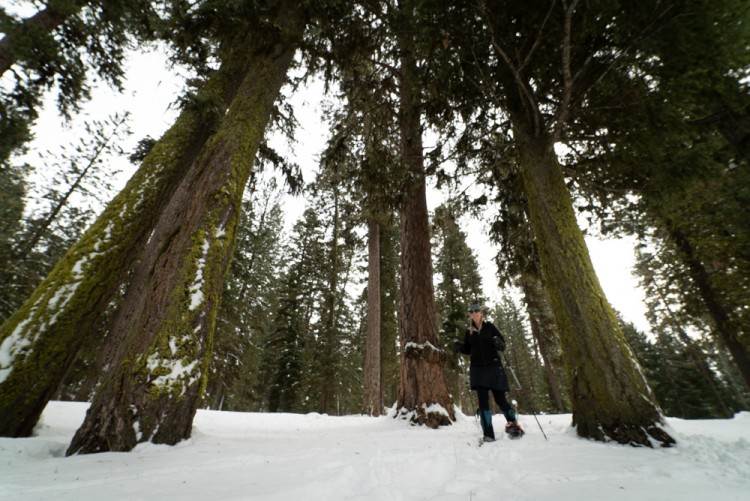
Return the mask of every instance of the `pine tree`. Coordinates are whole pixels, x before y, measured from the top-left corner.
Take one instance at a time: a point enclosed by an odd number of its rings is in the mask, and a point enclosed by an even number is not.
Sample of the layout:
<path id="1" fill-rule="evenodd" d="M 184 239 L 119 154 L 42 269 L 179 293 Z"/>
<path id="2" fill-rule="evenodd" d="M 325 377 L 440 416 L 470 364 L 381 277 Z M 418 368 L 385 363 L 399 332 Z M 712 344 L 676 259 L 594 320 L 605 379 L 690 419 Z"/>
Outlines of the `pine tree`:
<path id="1" fill-rule="evenodd" d="M 6 306 L 0 309 L 0 319 L 7 319 L 33 291 L 56 263 L 92 222 L 103 205 L 114 194 L 110 179 L 119 173 L 109 162 L 115 157 L 124 153 L 117 143 L 129 134 L 126 115 L 114 115 L 103 121 L 96 120 L 85 123 L 85 133 L 74 146 L 64 146 L 58 155 L 40 155 L 38 162 L 44 165 L 45 169 L 27 167 L 26 182 L 28 189 L 25 205 L 30 208 L 13 234 L 9 236 L 7 241 L 12 250 L 0 271 L 1 303 Z"/>
<path id="2" fill-rule="evenodd" d="M 22 227 L 22 221 L 25 204 L 26 185 L 23 167 L 10 166 L 0 169 L 0 264 L 0 276 L 7 276 L 11 271 L 8 266 L 13 261 L 14 247 L 13 236 L 19 232 Z M 7 283 L 0 295 L 0 319 L 5 319 L 17 306 L 15 287 Z"/>
<path id="3" fill-rule="evenodd" d="M 446 355 L 438 336 L 433 289 L 429 226 L 426 199 L 426 184 L 422 145 L 421 108 L 421 91 L 417 78 L 417 54 L 413 52 L 414 38 L 407 26 L 411 19 L 413 4 L 407 2 L 399 11 L 401 24 L 396 26 L 396 43 L 400 51 L 398 76 L 400 147 L 401 159 L 405 167 L 403 194 L 399 215 L 401 252 L 400 267 L 400 295 L 399 328 L 401 356 L 401 376 L 398 403 L 398 413 L 416 423 L 436 427 L 449 424 L 455 419 L 452 399 L 448 391 L 444 370 Z"/>
<path id="4" fill-rule="evenodd" d="M 520 412 L 527 413 L 553 410 L 554 406 L 549 397 L 548 383 L 539 351 L 528 329 L 519 307 L 511 297 L 507 295 L 496 305 L 494 312 L 494 322 L 506 340 L 506 348 L 503 356 L 503 360 L 511 389 L 511 395 L 518 401 Z"/>
<path id="5" fill-rule="evenodd" d="M 208 79 L 174 124 L 151 150 L 127 185 L 108 205 L 93 224 L 57 264 L 28 300 L 0 327 L 0 337 L 11 356 L 0 369 L 0 434 L 8 436 L 26 436 L 31 432 L 41 412 L 75 359 L 81 347 L 91 342 L 90 337 L 79 333 L 92 333 L 115 296 L 120 294 L 133 265 L 141 256 L 138 251 L 148 239 L 156 220 L 185 174 L 196 147 L 200 149 L 215 127 L 217 114 L 221 115 L 236 91 L 238 75 L 245 70 L 242 64 L 230 61 Z M 197 103 L 212 103 L 213 112 L 208 112 Z M 116 346 L 103 351 L 116 352 Z M 46 368 L 40 374 L 38 367 Z"/>
<path id="6" fill-rule="evenodd" d="M 357 320 L 352 314 L 352 305 L 347 291 L 350 287 L 357 255 L 361 255 L 361 243 L 354 232 L 359 212 L 348 194 L 352 192 L 350 184 L 351 178 L 345 165 L 328 164 L 312 187 L 315 209 L 327 230 L 324 242 L 326 249 L 324 254 L 317 264 L 324 277 L 321 287 L 321 302 L 314 316 L 319 320 L 313 323 L 310 341 L 307 345 L 309 362 L 306 366 L 307 398 L 315 398 L 312 409 L 322 413 L 337 414 L 337 403 L 343 384 L 348 386 L 339 373 L 343 360 L 343 349 L 355 339 L 360 327 Z M 358 395 L 361 387 L 357 386 Z"/>
<path id="7" fill-rule="evenodd" d="M 319 265 L 325 260 L 324 240 L 325 228 L 316 211 L 309 207 L 294 227 L 290 241 L 283 253 L 286 257 L 288 266 L 280 280 L 280 285 L 272 330 L 264 350 L 263 376 L 259 385 L 267 391 L 267 407 L 270 412 L 289 412 L 302 411 L 305 395 L 302 390 L 305 352 L 313 341 L 311 329 L 312 319 L 321 304 L 325 268 Z"/>
<path id="8" fill-rule="evenodd" d="M 482 289 L 482 278 L 478 272 L 478 262 L 474 251 L 470 246 L 469 236 L 460 229 L 455 208 L 445 204 L 436 208 L 433 218 L 433 248 L 435 252 L 434 264 L 436 284 L 436 306 L 442 344 L 447 347 L 457 340 L 463 340 L 464 333 L 468 327 L 467 314 L 470 302 L 483 305 L 487 302 Z M 471 400 L 468 382 L 464 380 L 467 368 L 465 359 L 455 354 L 446 361 L 446 374 L 449 390 L 461 408 L 469 415 L 474 411 L 469 404 Z"/>
<path id="9" fill-rule="evenodd" d="M 445 74 L 449 68 L 462 77 L 444 81 L 458 89 L 465 83 L 478 92 L 455 93 L 465 123 L 480 118 L 497 122 L 499 131 L 513 130 L 513 155 L 518 161 L 545 282 L 549 289 L 572 390 L 573 416 L 579 435 L 603 440 L 612 439 L 625 443 L 651 444 L 649 436 L 667 445 L 673 441 L 659 427 L 662 418 L 657 407 L 641 397 L 650 392 L 628 352 L 624 338 L 597 282 L 576 219 L 561 163 L 572 166 L 575 160 L 585 164 L 603 150 L 627 154 L 629 141 L 613 141 L 608 130 L 648 130 L 637 115 L 622 112 L 622 105 L 630 101 L 629 84 L 638 87 L 637 96 L 653 95 L 657 104 L 654 82 L 688 70 L 695 77 L 701 70 L 700 61 L 689 51 L 664 51 L 675 35 L 689 37 L 691 25 L 720 26 L 715 20 L 729 12 L 729 1 L 709 4 L 669 2 L 656 9 L 638 4 L 593 4 L 578 2 L 550 5 L 542 2 L 520 5 L 509 2 L 476 5 L 468 2 L 454 5 L 453 9 L 429 11 L 431 23 L 445 31 L 441 36 L 435 29 L 435 38 L 442 41 L 445 57 L 435 59 L 433 74 Z M 560 142 L 570 145 L 571 154 L 560 158 L 554 146 Z M 604 176 L 614 181 L 619 173 L 597 164 Z M 694 85 L 700 79 L 692 79 L 696 97 L 709 86 Z M 722 46 L 737 53 L 722 35 Z M 596 360 L 607 361 L 605 366 L 597 366 Z"/>

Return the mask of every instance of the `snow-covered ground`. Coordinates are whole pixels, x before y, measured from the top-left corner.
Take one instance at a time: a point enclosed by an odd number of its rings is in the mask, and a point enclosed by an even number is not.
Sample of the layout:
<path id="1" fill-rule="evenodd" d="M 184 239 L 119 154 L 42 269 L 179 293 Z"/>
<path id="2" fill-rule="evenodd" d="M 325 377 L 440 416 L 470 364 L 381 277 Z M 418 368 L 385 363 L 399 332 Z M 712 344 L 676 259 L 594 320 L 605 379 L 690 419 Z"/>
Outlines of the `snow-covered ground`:
<path id="1" fill-rule="evenodd" d="M 109 453 L 63 457 L 70 440 L 83 419 L 87 404 L 50 402 L 32 438 L 0 438 L 0 500 L 22 500 L 84 501 L 89 500 L 416 500 L 660 500 L 699 501 L 750 500 L 750 412 L 741 413 L 728 420 L 667 420 L 679 446 L 667 449 L 651 449 L 598 443 L 578 438 L 570 425 L 571 415 L 547 415 L 538 417 L 549 440 L 545 439 L 532 415 L 521 416 L 527 435 L 516 442 L 505 438 L 478 448 L 479 426 L 474 417 L 460 415 L 455 425 L 436 430 L 412 426 L 389 417 L 238 413 L 198 410 L 191 439 L 173 447 L 142 444 L 130 453 Z M 494 421 L 501 430 L 503 418 L 498 414 Z"/>

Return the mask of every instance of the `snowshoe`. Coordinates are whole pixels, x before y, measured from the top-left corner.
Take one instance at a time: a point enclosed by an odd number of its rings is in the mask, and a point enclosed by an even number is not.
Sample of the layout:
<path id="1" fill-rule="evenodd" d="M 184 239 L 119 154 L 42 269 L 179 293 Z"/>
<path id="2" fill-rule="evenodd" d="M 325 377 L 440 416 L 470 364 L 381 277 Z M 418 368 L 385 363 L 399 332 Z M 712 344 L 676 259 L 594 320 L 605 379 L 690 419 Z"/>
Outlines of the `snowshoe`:
<path id="1" fill-rule="evenodd" d="M 514 421 L 506 423 L 505 431 L 510 439 L 518 439 L 522 437 L 525 433 L 518 423 Z"/>

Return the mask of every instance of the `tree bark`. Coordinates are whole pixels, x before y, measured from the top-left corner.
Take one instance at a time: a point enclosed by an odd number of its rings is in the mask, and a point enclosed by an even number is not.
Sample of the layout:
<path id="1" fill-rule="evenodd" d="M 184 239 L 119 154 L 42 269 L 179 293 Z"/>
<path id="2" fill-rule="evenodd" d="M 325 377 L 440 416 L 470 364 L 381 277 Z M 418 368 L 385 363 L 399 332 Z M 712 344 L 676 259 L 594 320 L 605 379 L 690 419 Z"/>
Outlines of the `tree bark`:
<path id="1" fill-rule="evenodd" d="M 652 439 L 666 446 L 674 443 L 674 439 L 662 428 L 664 421 L 653 395 L 627 343 L 597 278 L 581 231 L 577 224 L 570 197 L 550 141 L 541 134 L 535 138 L 523 134 L 523 128 L 516 127 L 516 137 L 521 143 L 521 168 L 525 191 L 528 197 L 530 214 L 542 266 L 558 328 L 570 384 L 573 409 L 573 423 L 581 437 L 652 446 Z"/>
<path id="2" fill-rule="evenodd" d="M 381 337 L 381 309 L 380 300 L 381 296 L 380 277 L 380 226 L 375 218 L 371 217 L 368 221 L 368 272 L 367 295 L 367 329 L 365 349 L 363 407 L 366 414 L 372 416 L 380 416 L 383 411 L 383 401 L 381 387 L 381 355 L 380 351 Z"/>
<path id="3" fill-rule="evenodd" d="M 131 450 L 139 442 L 174 444 L 190 436 L 193 418 L 206 381 L 211 355 L 214 324 L 223 283 L 232 253 L 243 193 L 259 146 L 305 25 L 299 8 L 285 3 L 277 10 L 276 32 L 251 34 L 241 46 L 251 56 L 239 89 L 217 131 L 210 139 L 204 152 L 195 159 L 156 226 L 113 326 L 123 342 L 115 358 L 116 363 L 100 386 L 84 421 L 68 449 L 68 454 Z"/>
<path id="4" fill-rule="evenodd" d="M 188 169 L 190 162 L 200 151 L 209 136 L 212 126 L 194 110 L 186 109 L 147 156 L 138 170 L 77 243 L 73 245 L 29 298 L 0 328 L 1 349 L 9 356 L 0 362 L 0 435 L 17 437 L 30 435 L 42 411 L 76 358 L 80 347 L 92 341 L 90 336 L 114 295 L 119 293 L 161 213 Z M 228 103 L 236 92 L 238 75 L 245 74 L 241 65 L 225 65 L 202 89 L 202 94 L 216 96 L 211 102 Z"/>
<path id="5" fill-rule="evenodd" d="M 401 372 L 398 402 L 398 416 L 408 417 L 413 422 L 435 428 L 442 425 L 448 425 L 456 419 L 453 401 L 448 391 L 444 368 L 446 356 L 439 339 L 434 296 L 429 223 L 428 218 L 420 120 L 415 74 L 416 64 L 409 50 L 405 49 L 402 54 L 402 64 L 399 75 L 401 152 L 406 169 L 406 179 L 400 213 L 401 273 L 399 328 L 401 353 Z"/>

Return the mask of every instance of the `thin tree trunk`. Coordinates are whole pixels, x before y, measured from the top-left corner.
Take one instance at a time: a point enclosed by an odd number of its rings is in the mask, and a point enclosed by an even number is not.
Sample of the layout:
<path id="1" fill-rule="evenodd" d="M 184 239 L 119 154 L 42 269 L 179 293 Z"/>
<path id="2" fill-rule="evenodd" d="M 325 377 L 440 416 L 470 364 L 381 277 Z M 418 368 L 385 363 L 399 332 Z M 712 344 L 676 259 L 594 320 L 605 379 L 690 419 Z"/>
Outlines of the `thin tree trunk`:
<path id="1" fill-rule="evenodd" d="M 580 436 L 600 440 L 610 439 L 622 443 L 651 445 L 651 438 L 667 446 L 675 440 L 662 428 L 664 420 L 635 358 L 630 350 L 596 275 L 581 230 L 577 225 L 572 203 L 550 141 L 543 137 L 533 138 L 523 134 L 523 128 L 516 127 L 516 134 L 521 143 L 521 168 L 535 239 L 558 328 L 570 384 L 573 409 L 573 422 Z"/>
<path id="2" fill-rule="evenodd" d="M 232 254 L 243 194 L 257 150 L 304 28 L 300 9 L 286 1 L 279 8 L 275 24 L 279 29 L 273 33 L 248 34 L 249 42 L 241 43 L 237 50 L 253 56 L 245 67 L 245 76 L 226 114 L 203 154 L 196 158 L 157 224 L 112 328 L 123 341 L 115 359 L 116 363 L 100 386 L 83 423 L 73 438 L 67 454 L 130 450 L 139 442 L 174 444 L 190 436 L 193 418 L 204 387 L 210 362 L 215 318 L 224 280 Z"/>
<path id="3" fill-rule="evenodd" d="M 724 416 L 728 418 L 732 416 L 732 412 L 725 403 L 718 388 L 716 379 L 713 372 L 706 361 L 706 355 L 700 348 L 688 335 L 682 327 L 681 323 L 675 318 L 667 300 L 661 288 L 657 287 L 657 293 L 664 306 L 669 323 L 679 339 L 683 344 L 708 387 L 710 387 L 716 401 L 722 409 Z"/>
<path id="4" fill-rule="evenodd" d="M 399 329 L 401 353 L 401 373 L 398 403 L 398 415 L 409 416 L 412 422 L 433 427 L 450 424 L 455 418 L 453 401 L 448 391 L 444 369 L 446 356 L 439 339 L 434 296 L 429 223 L 428 218 L 419 107 L 415 75 L 416 64 L 409 50 L 404 48 L 402 42 L 402 64 L 400 72 L 400 123 L 402 159 L 406 167 L 406 182 L 400 214 L 401 274 Z"/>
<path id="5" fill-rule="evenodd" d="M 380 301 L 381 297 L 380 274 L 380 226 L 375 218 L 371 217 L 368 221 L 368 273 L 367 296 L 367 327 L 365 351 L 363 405 L 365 414 L 373 416 L 380 416 L 383 411 L 383 403 L 381 387 L 381 306 Z"/>
<path id="6" fill-rule="evenodd" d="M 118 128 L 125 123 L 125 116 L 116 123 L 112 134 L 104 142 L 100 143 L 89 160 L 86 166 L 80 173 L 62 197 L 52 208 L 30 237 L 24 241 L 14 257 L 20 261 L 25 261 L 31 251 L 38 243 L 50 226 L 55 220 L 70 198 L 74 194 L 88 174 L 91 169 L 95 166 L 97 161 L 111 139 L 115 135 Z M 5 286 L 10 279 L 9 275 L 4 281 Z"/>
<path id="7" fill-rule="evenodd" d="M 339 247 L 338 243 L 340 227 L 340 220 L 338 191 L 334 191 L 333 197 L 334 209 L 329 266 L 330 266 L 326 297 L 326 313 L 327 317 L 323 323 L 325 330 L 325 341 L 321 371 L 321 379 L 319 412 L 324 413 L 334 414 L 333 403 L 336 384 L 335 377 L 337 363 L 336 356 L 338 349 L 336 345 L 338 337 L 337 335 L 336 314 L 339 272 Z"/>
<path id="8" fill-rule="evenodd" d="M 561 395 L 562 382 L 560 380 L 561 365 L 559 339 L 553 313 L 549 301 L 548 294 L 540 278 L 529 272 L 524 272 L 520 278 L 521 286 L 529 315 L 532 336 L 537 342 L 540 354 L 544 362 L 544 368 L 548 383 L 551 399 L 559 412 L 566 412 Z"/>
<path id="9" fill-rule="evenodd" d="M 692 245 L 686 235 L 678 230 L 670 220 L 664 221 L 670 237 L 683 257 L 684 261 L 688 268 L 691 276 L 699 291 L 705 305 L 714 322 L 718 334 L 729 350 L 746 384 L 750 389 L 750 350 L 741 342 L 740 334 L 726 309 L 722 304 L 721 299 L 712 286 L 710 276 L 701 262 L 695 255 Z"/>

